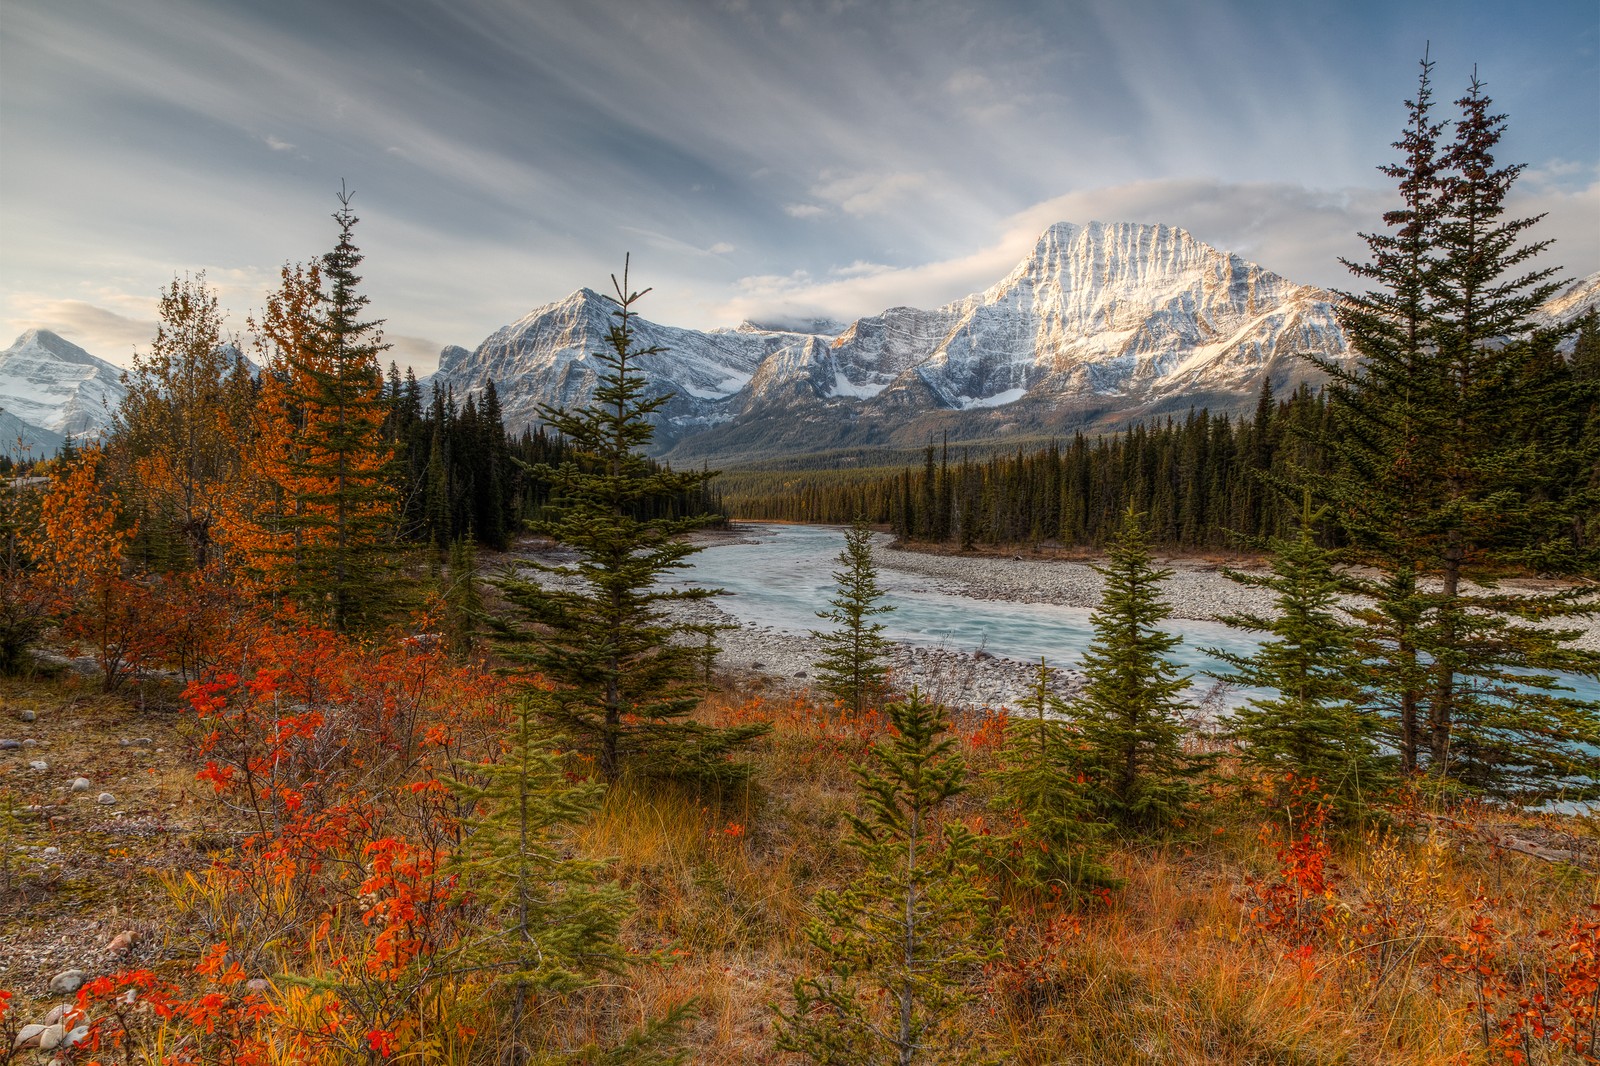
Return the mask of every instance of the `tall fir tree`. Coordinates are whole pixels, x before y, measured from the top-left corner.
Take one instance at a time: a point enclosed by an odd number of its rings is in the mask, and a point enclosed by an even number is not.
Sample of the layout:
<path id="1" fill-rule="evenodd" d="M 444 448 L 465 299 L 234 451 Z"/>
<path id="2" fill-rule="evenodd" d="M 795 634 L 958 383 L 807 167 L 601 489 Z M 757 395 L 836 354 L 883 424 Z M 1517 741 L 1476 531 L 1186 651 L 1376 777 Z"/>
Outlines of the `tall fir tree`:
<path id="1" fill-rule="evenodd" d="M 1140 515 L 1131 509 L 1124 514 L 1121 530 L 1108 550 L 1107 564 L 1095 567 L 1106 583 L 1100 605 L 1091 616 L 1095 637 L 1083 658 L 1084 690 L 1069 709 L 1082 734 L 1085 764 L 1098 808 L 1110 821 L 1126 829 L 1159 830 L 1180 825 L 1196 792 L 1193 779 L 1201 764 L 1181 748 L 1184 732 L 1182 692 L 1189 681 L 1167 657 L 1181 639 L 1159 628 L 1172 609 L 1160 596 L 1160 585 L 1173 571 L 1154 567 Z"/>
<path id="2" fill-rule="evenodd" d="M 833 572 L 837 590 L 829 611 L 817 612 L 818 617 L 834 623 L 835 629 L 812 632 L 825 649 L 817 665 L 822 689 L 860 713 L 882 692 L 888 671 L 885 659 L 892 643 L 882 635 L 886 627 L 873 619 L 895 609 L 881 602 L 883 595 L 872 554 L 870 526 L 859 516 L 846 532 L 845 544 L 838 558 L 841 569 Z"/>
<path id="3" fill-rule="evenodd" d="M 669 396 L 651 396 L 639 363 L 663 352 L 659 347 L 636 347 L 632 320 L 636 303 L 651 290 L 631 291 L 626 265 L 621 280 L 613 276 L 616 309 L 606 348 L 594 354 L 603 369 L 591 404 L 573 412 L 543 406 L 540 417 L 567 441 L 567 459 L 559 466 L 539 466 L 532 473 L 549 481 L 552 499 L 534 528 L 577 554 L 576 564 L 538 566 L 559 579 L 547 584 L 511 577 L 498 583 L 503 593 L 534 626 L 513 617 L 498 626 L 508 649 L 557 685 L 551 717 L 568 739 L 596 757 L 601 775 L 613 781 L 625 770 L 642 775 L 724 778 L 741 772 L 728 756 L 764 727 L 711 728 L 688 719 L 699 698 L 693 684 L 700 651 L 691 641 L 675 639 L 692 628 L 668 615 L 670 605 L 714 595 L 709 589 L 666 587 L 662 581 L 699 549 L 684 536 L 709 521 L 706 514 L 673 515 L 674 504 L 715 475 L 708 471 L 676 471 L 652 463 L 640 452 L 654 436 L 648 416 L 668 401 Z"/>
<path id="4" fill-rule="evenodd" d="M 1434 270 L 1433 241 L 1443 205 L 1439 137 L 1445 125 L 1433 117 L 1432 60 L 1423 56 L 1415 99 L 1406 101 L 1408 122 L 1396 147 L 1403 159 L 1378 168 L 1397 183 L 1401 204 L 1382 216 L 1388 232 L 1361 233 L 1372 256 L 1370 263 L 1341 260 L 1354 276 L 1375 286 L 1366 293 L 1341 293 L 1340 324 L 1361 358 L 1356 368 L 1325 360 L 1313 360 L 1330 378 L 1328 389 L 1334 428 L 1324 439 L 1336 460 L 1332 471 L 1298 471 L 1301 480 L 1333 505 L 1340 526 L 1364 554 L 1382 560 L 1392 579 L 1373 588 L 1381 596 L 1387 589 L 1402 597 L 1383 612 L 1392 629 L 1391 669 L 1381 672 L 1382 679 L 1407 686 L 1384 694 L 1399 722 L 1398 734 L 1413 741 L 1401 749 L 1402 768 L 1415 770 L 1425 700 L 1421 689 L 1419 616 L 1410 604 L 1424 561 L 1415 540 L 1416 530 L 1439 493 L 1431 456 L 1441 432 L 1435 400 L 1443 385 L 1430 351 L 1431 287 Z"/>
<path id="5" fill-rule="evenodd" d="M 865 816 L 850 816 L 850 845 L 861 855 L 863 871 L 847 889 L 820 893 L 807 937 L 825 967 L 819 976 L 795 979 L 792 1010 L 779 1010 L 778 1048 L 803 1054 L 822 1066 L 858 1066 L 865 1063 L 960 1063 L 977 1057 L 971 1035 L 952 1022 L 969 995 L 965 987 L 971 974 L 999 953 L 986 933 L 996 916 L 979 883 L 974 835 L 958 821 L 940 822 L 945 804 L 965 790 L 966 766 L 940 712 L 914 689 L 907 700 L 887 708 L 893 730 L 875 744 L 866 763 L 855 767 Z"/>
<path id="6" fill-rule="evenodd" d="M 1382 574 L 1360 586 L 1373 599 L 1364 616 L 1383 638 L 1366 640 L 1371 703 L 1395 713 L 1401 765 L 1508 798 L 1533 800 L 1571 787 L 1585 764 L 1579 756 L 1600 730 L 1600 712 L 1551 688 L 1551 671 L 1595 672 L 1596 660 L 1571 648 L 1572 632 L 1539 625 L 1595 610 L 1596 597 L 1582 588 L 1545 596 L 1514 595 L 1496 587 L 1498 574 L 1509 565 L 1573 571 L 1593 567 L 1578 531 L 1593 503 L 1573 477 L 1598 445 L 1586 436 L 1583 395 L 1565 361 L 1554 356 L 1556 336 L 1536 326 L 1532 314 L 1553 289 L 1550 270 L 1530 265 L 1548 241 L 1523 242 L 1537 218 L 1503 218 L 1506 196 L 1522 167 L 1497 165 L 1493 153 L 1506 127 L 1475 78 L 1461 100 L 1451 143 L 1441 150 L 1428 110 L 1427 60 L 1403 149 L 1406 162 L 1385 169 L 1399 180 L 1403 208 L 1384 216 L 1395 234 L 1365 234 L 1374 262 L 1351 268 L 1379 287 L 1349 300 L 1342 319 L 1361 363 L 1332 372 L 1334 475 L 1315 480 L 1358 552 Z"/>
<path id="7" fill-rule="evenodd" d="M 253 444 L 255 475 L 261 489 L 247 520 L 259 530 L 252 552 L 259 568 L 315 616 L 341 631 L 382 616 L 387 603 L 390 551 L 397 532 L 399 502 L 390 478 L 394 449 L 385 432 L 388 408 L 379 357 L 386 348 L 378 321 L 363 318 L 368 299 L 358 291 L 361 254 L 352 237 L 358 219 L 350 208 L 351 194 L 341 190 L 337 245 L 310 268 L 284 268 L 282 288 L 269 301 L 261 329 L 267 356 Z"/>

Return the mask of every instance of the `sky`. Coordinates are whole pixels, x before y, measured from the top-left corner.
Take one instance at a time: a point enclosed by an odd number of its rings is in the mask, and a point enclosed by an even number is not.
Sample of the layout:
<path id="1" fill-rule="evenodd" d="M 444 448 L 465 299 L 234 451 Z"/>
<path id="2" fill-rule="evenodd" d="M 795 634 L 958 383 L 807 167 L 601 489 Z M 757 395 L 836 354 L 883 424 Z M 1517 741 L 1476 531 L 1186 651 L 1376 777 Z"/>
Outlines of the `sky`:
<path id="1" fill-rule="evenodd" d="M 444 345 L 475 346 L 496 329 L 583 286 L 605 291 L 627 255 L 646 318 L 693 328 L 859 317 L 896 305 L 934 307 L 999 281 L 1053 221 L 1167 222 L 1299 282 L 1353 288 L 1338 257 L 1357 258 L 1396 196 L 1378 167 L 1391 160 L 1425 47 L 1445 119 L 1475 71 L 1509 122 L 1498 159 L 1525 164 L 1510 205 L 1517 215 L 1548 213 L 1533 234 L 1557 243 L 1543 260 L 1573 278 L 1600 271 L 1600 6 L 1593 0 L 1194 0 L 95 0 L 5 0 L 0 9 L 0 345 L 29 328 L 47 328 L 121 366 L 154 337 L 158 292 L 176 276 L 203 272 L 241 335 L 287 263 L 309 260 L 333 247 L 340 183 L 353 190 L 366 293 L 399 362 L 427 373 Z"/>

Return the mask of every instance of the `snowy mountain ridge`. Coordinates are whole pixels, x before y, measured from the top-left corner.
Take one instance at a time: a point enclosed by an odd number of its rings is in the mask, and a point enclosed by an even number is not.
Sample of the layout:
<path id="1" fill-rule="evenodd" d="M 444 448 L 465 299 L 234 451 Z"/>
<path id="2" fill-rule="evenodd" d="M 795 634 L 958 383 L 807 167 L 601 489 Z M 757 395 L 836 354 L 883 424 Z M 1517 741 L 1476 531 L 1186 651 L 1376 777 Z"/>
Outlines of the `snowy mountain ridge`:
<path id="1" fill-rule="evenodd" d="M 1310 370 L 1296 355 L 1307 351 L 1335 359 L 1349 356 L 1329 292 L 1289 281 L 1171 226 L 1124 223 L 1055 224 L 1043 232 L 1031 253 L 992 287 L 936 309 L 892 308 L 839 328 L 797 333 L 745 323 L 735 330 L 685 331 L 637 319 L 639 345 L 669 348 L 645 366 L 654 389 L 678 393 L 657 418 L 658 449 L 679 455 L 736 456 L 773 447 L 807 450 L 925 436 L 932 423 L 956 421 L 963 432 L 992 435 L 1049 425 L 1064 429 L 1118 411 L 1132 419 L 1175 405 L 1215 405 L 1252 400 L 1264 373 L 1281 386 L 1303 379 Z M 494 380 L 510 425 L 536 421 L 537 406 L 579 404 L 591 393 L 598 369 L 590 355 L 609 330 L 611 305 L 589 290 L 581 290 L 496 332 L 470 355 L 453 348 L 433 380 L 467 396 Z"/>

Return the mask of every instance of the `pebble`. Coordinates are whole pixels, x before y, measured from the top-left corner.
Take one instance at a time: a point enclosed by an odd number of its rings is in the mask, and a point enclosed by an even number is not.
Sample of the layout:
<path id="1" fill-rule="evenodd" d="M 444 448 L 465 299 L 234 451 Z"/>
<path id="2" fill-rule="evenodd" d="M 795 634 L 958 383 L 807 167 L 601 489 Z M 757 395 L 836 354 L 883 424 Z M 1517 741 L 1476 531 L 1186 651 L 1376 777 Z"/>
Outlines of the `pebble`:
<path id="1" fill-rule="evenodd" d="M 38 1046 L 41 1050 L 46 1051 L 52 1050 L 61 1045 L 66 1037 L 67 1033 L 64 1023 L 59 1022 L 47 1028 L 41 1033 Z"/>
<path id="2" fill-rule="evenodd" d="M 22 748 L 30 748 L 37 747 L 39 743 L 35 738 L 25 738 L 21 743 Z"/>
<path id="3" fill-rule="evenodd" d="M 82 970 L 72 969 L 57 974 L 49 981 L 49 989 L 52 993 L 63 994 L 70 994 L 75 992 L 84 984 L 85 974 Z"/>
<path id="4" fill-rule="evenodd" d="M 42 1026 L 49 1026 L 60 1022 L 69 1022 L 82 1014 L 73 1003 L 60 1003 L 51 1009 L 42 1020 Z"/>
<path id="5" fill-rule="evenodd" d="M 35 711 L 28 709 L 20 712 L 19 719 L 25 723 L 31 723 L 37 721 L 37 715 Z"/>
<path id="6" fill-rule="evenodd" d="M 47 762 L 42 760 L 34 760 L 29 763 L 30 768 L 35 771 L 43 772 L 48 770 L 49 766 Z"/>
<path id="7" fill-rule="evenodd" d="M 92 782 L 88 779 L 84 777 L 76 777 L 71 784 L 71 791 L 76 793 L 89 791 L 92 787 Z"/>
<path id="8" fill-rule="evenodd" d="M 35 1023 L 22 1026 L 13 1045 L 13 1050 L 39 1046 L 42 1035 L 50 1026 Z"/>
<path id="9" fill-rule="evenodd" d="M 116 804 L 116 798 L 111 792 L 102 792 L 97 796 L 96 803 L 103 805 L 110 806 Z"/>
<path id="10" fill-rule="evenodd" d="M 106 949 L 108 953 L 119 954 L 131 949 L 137 939 L 137 934 L 131 930 L 125 930 L 111 940 Z"/>
<path id="11" fill-rule="evenodd" d="M 19 749 L 22 745 L 18 740 L 12 739 L 0 739 L 0 750 L 14 750 Z"/>
<path id="12" fill-rule="evenodd" d="M 42 856 L 46 858 L 52 858 L 60 856 L 60 850 L 58 847 L 51 846 L 43 848 Z"/>

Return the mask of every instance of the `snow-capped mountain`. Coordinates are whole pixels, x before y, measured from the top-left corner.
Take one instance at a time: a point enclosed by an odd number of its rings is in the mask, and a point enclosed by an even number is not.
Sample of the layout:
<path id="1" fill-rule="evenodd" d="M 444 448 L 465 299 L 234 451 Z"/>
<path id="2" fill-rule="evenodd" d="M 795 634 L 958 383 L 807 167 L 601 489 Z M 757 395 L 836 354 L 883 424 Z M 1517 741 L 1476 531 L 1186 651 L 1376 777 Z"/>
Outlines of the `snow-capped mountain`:
<path id="1" fill-rule="evenodd" d="M 1532 317 L 1538 325 L 1549 327 L 1574 321 L 1592 313 L 1600 313 L 1600 271 L 1575 281 L 1560 290 L 1544 303 Z M 1576 343 L 1574 336 L 1568 338 L 1563 347 L 1569 350 Z"/>
<path id="2" fill-rule="evenodd" d="M 24 332 L 10 347 L 0 352 L 0 407 L 21 421 L 55 435 L 95 436 L 107 428 L 126 391 L 120 379 L 123 371 L 49 331 L 35 329 Z"/>
<path id="3" fill-rule="evenodd" d="M 537 309 L 522 319 L 493 333 L 472 352 L 453 346 L 442 351 L 440 365 L 431 380 L 436 389 L 448 384 L 459 397 L 479 394 L 488 380 L 496 383 L 507 427 L 516 428 L 538 421 L 539 404 L 560 408 L 583 405 L 592 395 L 603 367 L 594 354 L 606 346 L 616 305 L 589 289 L 581 289 L 560 302 Z M 641 318 L 632 319 L 637 348 L 662 347 L 670 354 L 646 357 L 639 365 L 648 373 L 652 395 L 675 394 L 657 415 L 664 437 L 674 440 L 686 432 L 716 423 L 726 401 L 748 385 L 756 369 L 785 334 L 735 330 L 703 332 L 658 325 Z"/>
<path id="4" fill-rule="evenodd" d="M 640 346 L 659 345 L 670 350 L 645 365 L 656 387 L 680 393 L 658 418 L 657 449 L 683 457 L 922 440 L 935 423 L 973 435 L 1066 428 L 1112 415 L 1125 422 L 1162 410 L 1249 403 L 1266 373 L 1280 386 L 1308 374 L 1300 351 L 1340 359 L 1348 353 L 1327 291 L 1300 285 L 1197 241 L 1183 230 L 1161 225 L 1060 223 L 1043 232 L 1031 254 L 992 288 L 935 310 L 898 307 L 825 332 L 795 332 L 751 326 L 705 332 L 672 329 L 637 319 Z M 587 355 L 604 339 L 611 307 L 583 289 L 495 333 L 470 355 L 448 350 L 434 381 L 451 383 L 459 395 L 494 379 L 510 425 L 531 420 L 539 403 L 561 406 L 584 402 L 593 387 L 597 369 Z"/>

